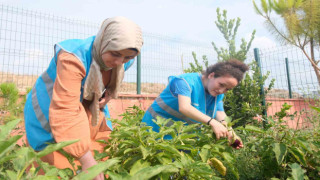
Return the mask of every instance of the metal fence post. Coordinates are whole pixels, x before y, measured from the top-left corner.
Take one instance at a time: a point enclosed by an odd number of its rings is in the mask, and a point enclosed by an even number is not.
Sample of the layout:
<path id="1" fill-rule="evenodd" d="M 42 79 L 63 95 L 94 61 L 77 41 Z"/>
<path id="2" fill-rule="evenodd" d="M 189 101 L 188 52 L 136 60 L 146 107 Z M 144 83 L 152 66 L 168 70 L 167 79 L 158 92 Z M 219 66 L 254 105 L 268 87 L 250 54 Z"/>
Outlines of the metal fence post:
<path id="1" fill-rule="evenodd" d="M 141 94 L 141 51 L 137 57 L 137 94 Z"/>
<path id="2" fill-rule="evenodd" d="M 287 77 L 288 84 L 289 96 L 290 100 L 292 97 L 292 91 L 291 87 L 290 74 L 289 66 L 288 62 L 288 58 L 285 58 L 286 67 Z"/>
<path id="3" fill-rule="evenodd" d="M 259 50 L 258 48 L 254 48 L 254 55 L 255 61 L 256 61 L 259 68 L 260 74 L 260 80 L 262 83 L 262 74 L 261 63 L 259 54 Z M 261 89 L 260 94 L 262 97 L 262 101 L 261 103 L 263 107 L 266 107 L 263 110 L 263 115 L 266 116 L 267 116 L 266 106 L 265 95 L 264 88 L 264 84 L 261 84 L 260 87 Z M 266 122 L 263 122 L 264 126 Z"/>

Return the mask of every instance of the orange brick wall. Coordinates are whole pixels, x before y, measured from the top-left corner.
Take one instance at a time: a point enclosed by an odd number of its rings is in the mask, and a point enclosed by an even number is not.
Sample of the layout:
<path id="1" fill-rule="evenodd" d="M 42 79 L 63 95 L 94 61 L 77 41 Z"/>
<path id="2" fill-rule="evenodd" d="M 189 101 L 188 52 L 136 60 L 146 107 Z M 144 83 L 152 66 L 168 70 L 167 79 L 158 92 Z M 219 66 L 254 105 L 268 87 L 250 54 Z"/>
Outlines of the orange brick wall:
<path id="1" fill-rule="evenodd" d="M 141 109 L 145 110 L 152 104 L 154 100 L 158 95 L 138 95 L 124 94 L 120 94 L 118 98 L 116 99 L 111 100 L 108 104 L 108 105 L 110 112 L 111 118 L 121 118 L 119 115 L 123 113 L 127 108 L 132 106 L 135 105 L 139 106 Z M 310 110 L 309 106 L 310 102 L 307 102 L 303 99 L 277 99 L 267 98 L 266 101 L 267 103 L 271 103 L 273 104 L 269 107 L 267 112 L 268 116 L 272 116 L 273 115 L 281 110 L 283 104 L 286 103 L 292 106 L 289 113 L 292 114 L 296 111 L 299 112 L 305 110 Z M 310 126 L 310 123 L 305 120 L 308 114 L 306 113 L 305 113 L 292 120 L 288 118 L 286 120 L 289 127 L 293 128 L 297 128 L 306 127 Z"/>

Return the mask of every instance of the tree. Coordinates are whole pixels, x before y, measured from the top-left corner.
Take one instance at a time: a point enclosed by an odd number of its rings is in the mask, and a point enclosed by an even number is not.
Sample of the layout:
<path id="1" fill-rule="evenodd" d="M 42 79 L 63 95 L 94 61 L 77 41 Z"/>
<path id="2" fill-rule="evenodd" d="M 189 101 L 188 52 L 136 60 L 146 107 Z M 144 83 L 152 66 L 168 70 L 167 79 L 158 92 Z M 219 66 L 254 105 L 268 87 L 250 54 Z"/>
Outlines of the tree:
<path id="1" fill-rule="evenodd" d="M 303 53 L 311 64 L 315 72 L 319 86 L 320 84 L 320 68 L 319 64 L 320 60 L 316 60 L 314 54 L 314 48 L 320 44 L 320 0 L 268 0 L 268 2 L 265 0 L 261 0 L 261 7 L 260 10 L 254 0 L 253 1 L 254 7 L 256 12 L 264 18 L 267 25 L 271 33 L 276 34 L 277 39 L 283 43 L 290 44 L 295 46 L 302 50 Z M 274 12 L 283 20 L 284 24 L 278 23 L 272 14 Z M 307 48 L 310 47 L 310 50 Z"/>
<path id="2" fill-rule="evenodd" d="M 268 76 L 267 74 L 260 79 L 260 72 L 258 66 L 254 63 L 249 65 L 253 75 L 246 74 L 243 81 L 236 87 L 232 90 L 227 92 L 224 102 L 224 107 L 227 114 L 233 118 L 231 119 L 236 119 L 239 121 L 234 126 L 243 126 L 248 123 L 252 122 L 253 118 L 258 115 L 262 115 L 263 110 L 267 109 L 263 105 L 262 107 L 261 102 L 264 97 L 260 95 L 261 87 L 264 83 Z M 233 58 L 237 59 L 243 62 L 247 59 L 247 54 L 251 46 L 255 34 L 255 30 L 253 31 L 249 42 L 246 42 L 244 38 L 241 39 L 240 49 L 237 51 L 236 44 L 236 37 L 238 29 L 240 25 L 240 18 L 228 20 L 227 16 L 227 12 L 225 9 L 221 15 L 219 7 L 217 8 L 217 21 L 215 21 L 216 26 L 223 35 L 227 43 L 227 48 L 222 47 L 218 48 L 214 42 L 212 42 L 213 47 L 217 54 L 218 61 L 226 61 Z M 190 63 L 190 68 L 184 70 L 185 73 L 190 72 L 203 72 L 203 66 L 199 62 L 196 56 L 196 52 L 192 52 L 195 64 Z M 203 57 L 203 61 L 206 68 L 208 67 L 208 61 L 205 55 Z M 273 85 L 273 80 L 265 92 L 266 93 L 270 90 Z"/>
<path id="3" fill-rule="evenodd" d="M 228 22 L 227 15 L 227 11 L 223 9 L 223 14 L 220 13 L 220 9 L 218 7 L 217 9 L 217 21 L 215 21 L 216 26 L 223 35 L 228 45 L 226 46 L 229 48 L 225 48 L 221 47 L 219 49 L 213 41 L 212 44 L 214 48 L 214 49 L 217 53 L 218 59 L 218 61 L 224 61 L 228 60 L 232 58 L 235 58 L 241 61 L 243 61 L 246 59 L 246 55 L 250 48 L 255 35 L 255 30 L 251 33 L 251 38 L 248 43 L 247 43 L 243 37 L 241 40 L 240 49 L 238 52 L 236 49 L 236 44 L 235 46 L 237 31 L 241 20 L 240 18 L 234 19 L 230 19 Z"/>

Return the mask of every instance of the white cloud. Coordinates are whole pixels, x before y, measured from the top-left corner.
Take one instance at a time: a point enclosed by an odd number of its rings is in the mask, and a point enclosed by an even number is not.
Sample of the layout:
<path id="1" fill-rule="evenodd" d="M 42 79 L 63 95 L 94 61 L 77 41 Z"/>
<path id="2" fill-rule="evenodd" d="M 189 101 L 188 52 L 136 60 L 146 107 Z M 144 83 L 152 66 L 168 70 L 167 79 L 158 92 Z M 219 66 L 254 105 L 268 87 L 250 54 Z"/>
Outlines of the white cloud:
<path id="1" fill-rule="evenodd" d="M 265 36 L 258 36 L 260 37 L 255 37 L 255 38 L 252 43 L 252 46 L 250 47 L 254 48 L 265 49 L 270 48 L 274 48 L 278 44 L 269 38 Z"/>

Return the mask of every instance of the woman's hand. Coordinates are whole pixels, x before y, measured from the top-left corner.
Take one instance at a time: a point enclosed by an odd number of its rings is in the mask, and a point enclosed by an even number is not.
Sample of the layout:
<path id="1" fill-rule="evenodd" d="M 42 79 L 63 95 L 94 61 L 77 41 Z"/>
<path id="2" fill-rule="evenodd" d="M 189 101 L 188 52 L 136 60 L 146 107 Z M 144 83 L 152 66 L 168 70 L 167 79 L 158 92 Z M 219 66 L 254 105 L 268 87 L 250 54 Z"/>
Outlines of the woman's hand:
<path id="1" fill-rule="evenodd" d="M 229 136 L 228 139 L 230 146 L 236 149 L 238 149 L 243 148 L 243 144 L 241 138 L 237 136 L 235 132 L 234 132 L 232 128 L 230 131 L 229 129 L 229 133 L 231 136 L 231 137 Z"/>
<path id="2" fill-rule="evenodd" d="M 230 134 L 228 133 L 228 129 L 222 124 L 219 122 L 215 120 L 212 120 L 210 123 L 210 125 L 212 129 L 215 134 L 217 139 L 220 139 L 222 137 L 226 137 L 230 138 Z M 232 138 L 232 135 L 231 136 Z"/>
<path id="3" fill-rule="evenodd" d="M 92 166 L 97 164 L 97 163 L 93 157 L 91 152 L 89 151 L 83 155 L 79 160 L 82 166 L 82 171 L 86 172 L 88 168 L 90 168 Z M 105 174 L 101 173 L 99 175 L 94 178 L 94 180 L 104 180 L 104 175 Z"/>
<path id="4" fill-rule="evenodd" d="M 105 107 L 106 104 L 111 100 L 111 96 L 109 94 L 107 90 L 104 92 L 104 96 L 103 97 L 99 99 L 99 107 L 100 109 Z"/>

